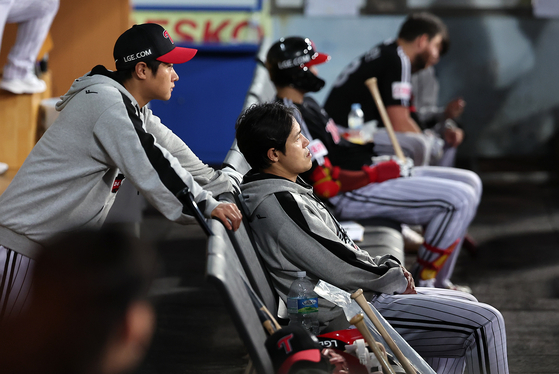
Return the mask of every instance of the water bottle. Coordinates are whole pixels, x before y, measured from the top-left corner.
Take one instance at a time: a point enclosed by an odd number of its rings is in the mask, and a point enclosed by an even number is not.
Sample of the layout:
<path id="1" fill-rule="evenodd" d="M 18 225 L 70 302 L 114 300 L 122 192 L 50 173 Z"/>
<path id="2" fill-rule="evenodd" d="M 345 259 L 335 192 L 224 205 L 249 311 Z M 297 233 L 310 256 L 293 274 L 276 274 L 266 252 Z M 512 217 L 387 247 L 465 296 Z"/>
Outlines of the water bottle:
<path id="1" fill-rule="evenodd" d="M 348 115 L 348 127 L 353 130 L 359 130 L 362 128 L 364 121 L 364 114 L 361 108 L 361 104 L 359 103 L 353 103 L 351 106 L 351 110 Z"/>
<path id="2" fill-rule="evenodd" d="M 347 139 L 351 142 L 359 144 L 364 144 L 362 131 L 363 129 L 364 116 L 363 112 L 359 103 L 355 103 L 351 105 L 351 110 L 348 116 L 348 124 Z"/>
<path id="3" fill-rule="evenodd" d="M 319 334 L 318 309 L 318 296 L 313 289 L 314 287 L 310 281 L 306 279 L 306 272 L 297 272 L 297 278 L 293 282 L 287 296 L 287 306 L 289 318 L 290 320 L 289 325 L 298 324 L 302 325 L 306 330 L 315 335 Z"/>

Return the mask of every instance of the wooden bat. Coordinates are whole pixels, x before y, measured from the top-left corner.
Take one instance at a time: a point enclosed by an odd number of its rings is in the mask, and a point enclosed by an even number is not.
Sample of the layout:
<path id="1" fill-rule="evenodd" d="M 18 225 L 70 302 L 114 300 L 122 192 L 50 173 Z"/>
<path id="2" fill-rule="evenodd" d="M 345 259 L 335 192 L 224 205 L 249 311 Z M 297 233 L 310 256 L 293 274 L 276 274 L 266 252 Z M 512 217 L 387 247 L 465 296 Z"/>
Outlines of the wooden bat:
<path id="1" fill-rule="evenodd" d="M 389 364 L 386 356 L 381 350 L 378 346 L 371 333 L 365 323 L 363 314 L 357 314 L 348 322 L 355 326 L 363 336 L 370 347 L 383 368 L 383 372 L 390 374 L 395 374 L 395 372 L 391 365 Z"/>
<path id="2" fill-rule="evenodd" d="M 407 161 L 406 160 L 402 150 L 394 132 L 393 127 L 387 113 L 384 105 L 379 91 L 376 77 L 373 77 L 366 80 L 365 83 L 372 95 L 381 117 L 394 149 L 396 156 L 403 162 Z"/>
<path id="3" fill-rule="evenodd" d="M 254 292 L 250 286 L 243 280 L 243 281 L 253 304 L 257 312 L 259 318 L 263 326 L 267 332 L 271 335 L 278 330 L 282 328 L 277 321 L 259 298 Z"/>
<path id="4" fill-rule="evenodd" d="M 379 332 L 388 345 L 404 369 L 407 374 L 417 374 L 415 370 L 408 360 L 403 354 L 392 338 L 388 333 L 382 324 L 372 310 L 363 294 L 363 289 L 359 289 L 351 295 L 351 298 L 355 300 L 373 323 L 376 328 Z"/>

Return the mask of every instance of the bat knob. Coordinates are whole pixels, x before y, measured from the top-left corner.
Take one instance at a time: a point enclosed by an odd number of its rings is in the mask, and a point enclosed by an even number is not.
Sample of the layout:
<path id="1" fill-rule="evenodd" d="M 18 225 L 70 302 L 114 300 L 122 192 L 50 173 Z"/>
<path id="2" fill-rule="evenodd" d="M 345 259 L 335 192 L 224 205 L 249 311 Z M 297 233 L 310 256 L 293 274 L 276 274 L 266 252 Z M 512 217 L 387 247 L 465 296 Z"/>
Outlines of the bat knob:
<path id="1" fill-rule="evenodd" d="M 350 319 L 349 323 L 352 325 L 356 325 L 363 321 L 364 317 L 363 314 L 359 313 Z"/>
<path id="2" fill-rule="evenodd" d="M 351 298 L 354 299 L 355 299 L 359 297 L 363 294 L 363 290 L 361 289 L 359 289 L 356 291 L 352 294 L 351 293 Z"/>

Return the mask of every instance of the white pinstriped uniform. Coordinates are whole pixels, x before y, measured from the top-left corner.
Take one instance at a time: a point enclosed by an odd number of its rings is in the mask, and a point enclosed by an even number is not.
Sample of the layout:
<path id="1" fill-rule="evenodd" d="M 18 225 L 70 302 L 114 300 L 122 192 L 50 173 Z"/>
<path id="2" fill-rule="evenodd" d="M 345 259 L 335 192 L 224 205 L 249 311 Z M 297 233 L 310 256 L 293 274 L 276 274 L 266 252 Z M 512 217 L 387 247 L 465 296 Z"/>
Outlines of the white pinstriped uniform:
<path id="1" fill-rule="evenodd" d="M 414 167 L 414 175 L 410 178 L 398 178 L 379 183 L 372 183 L 353 191 L 342 193 L 330 199 L 337 217 L 341 219 L 366 219 L 372 217 L 381 217 L 388 218 L 411 225 L 421 225 L 425 227 L 424 237 L 426 242 L 432 246 L 443 249 L 449 247 L 459 238 L 463 238 L 469 225 L 474 217 L 482 194 L 482 183 L 475 173 L 466 170 L 443 167 Z M 437 275 L 436 286 L 442 286 L 452 274 L 460 249 L 460 242 Z M 439 255 L 427 250 L 423 244 L 418 251 L 418 258 L 428 262 L 434 261 Z"/>
<path id="2" fill-rule="evenodd" d="M 392 295 L 382 294 L 371 301 L 383 316 L 398 332 L 426 361 L 437 373 L 452 374 L 508 374 L 506 333 L 504 319 L 498 310 L 489 305 L 480 303 L 471 295 L 462 292 L 435 288 L 427 288 L 417 287 L 418 295 Z"/>
<path id="3" fill-rule="evenodd" d="M 16 42 L 10 51 L 7 64 L 4 68 L 3 78 L 7 80 L 22 79 L 28 74 L 33 73 L 36 59 L 42 45 L 47 35 L 53 20 L 58 10 L 59 0 L 0 0 L 0 41 L 6 23 L 18 23 L 18 29 Z"/>
<path id="4" fill-rule="evenodd" d="M 34 267 L 35 261 L 27 257 L 6 248 L 0 245 L 0 321 L 17 316 L 28 303 L 32 280 L 31 274 Z"/>
<path id="5" fill-rule="evenodd" d="M 425 227 L 424 237 L 426 242 L 418 250 L 418 263 L 432 263 L 441 256 L 437 249 L 445 250 L 458 241 L 458 244 L 436 276 L 435 285 L 441 287 L 449 280 L 460 248 L 460 242 L 466 233 L 467 228 L 474 217 L 482 195 L 482 184 L 480 178 L 473 172 L 456 168 L 425 166 L 414 168 L 414 176 L 388 180 L 381 183 L 371 183 L 361 188 L 347 192 L 343 192 L 329 199 L 333 206 L 336 217 L 342 220 L 368 219 L 374 217 L 390 218 L 395 221 L 411 225 L 420 225 Z M 309 139 L 318 139 L 323 142 L 328 151 L 334 165 L 341 165 L 337 162 L 347 153 L 356 154 L 358 149 L 370 159 L 371 154 L 368 148 L 363 149 L 359 146 L 350 148 L 343 147 L 341 140 L 336 143 L 340 136 L 336 134 L 337 126 L 329 126 L 331 120 L 326 112 L 311 98 L 305 97 L 303 104 L 297 106 L 302 116 L 299 120 L 302 133 Z M 348 166 L 353 163 L 353 170 L 362 159 L 348 162 Z M 285 105 L 296 105 L 288 100 L 283 100 Z"/>

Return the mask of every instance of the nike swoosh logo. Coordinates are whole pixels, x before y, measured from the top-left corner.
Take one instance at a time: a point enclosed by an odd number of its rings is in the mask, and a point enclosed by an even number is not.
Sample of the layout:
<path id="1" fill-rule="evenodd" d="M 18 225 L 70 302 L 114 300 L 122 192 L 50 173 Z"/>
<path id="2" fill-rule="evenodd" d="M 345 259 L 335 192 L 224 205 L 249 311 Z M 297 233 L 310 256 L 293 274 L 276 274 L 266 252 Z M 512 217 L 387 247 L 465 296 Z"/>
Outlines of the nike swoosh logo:
<path id="1" fill-rule="evenodd" d="M 84 92 L 87 94 L 95 93 L 93 94 L 98 94 L 98 92 L 87 90 Z"/>
<path id="2" fill-rule="evenodd" d="M 258 219 L 264 219 L 268 217 L 266 217 L 260 216 L 258 213 L 256 216 Z"/>

